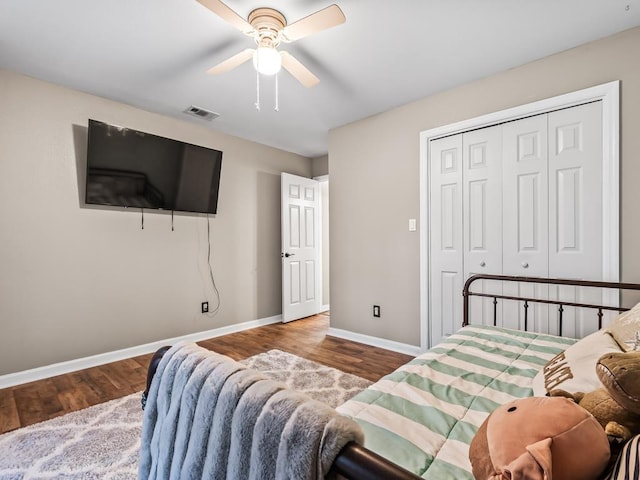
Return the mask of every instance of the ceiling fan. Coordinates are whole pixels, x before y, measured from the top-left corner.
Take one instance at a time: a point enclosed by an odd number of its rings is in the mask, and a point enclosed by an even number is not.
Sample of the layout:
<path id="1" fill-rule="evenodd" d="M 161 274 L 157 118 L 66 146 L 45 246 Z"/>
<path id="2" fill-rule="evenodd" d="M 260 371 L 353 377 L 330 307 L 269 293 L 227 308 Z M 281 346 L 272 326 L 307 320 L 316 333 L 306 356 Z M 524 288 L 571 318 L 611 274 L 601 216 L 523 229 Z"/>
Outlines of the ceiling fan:
<path id="1" fill-rule="evenodd" d="M 282 42 L 289 43 L 318 32 L 344 23 L 346 19 L 341 9 L 335 4 L 320 10 L 289 25 L 283 14 L 277 10 L 265 7 L 254 9 L 249 15 L 247 21 L 220 0 L 196 0 L 201 4 L 245 34 L 254 38 L 257 48 L 253 49 L 248 48 L 234 55 L 208 70 L 209 74 L 218 74 L 227 72 L 252 59 L 255 68 L 260 74 L 271 75 L 277 73 L 282 66 L 295 78 L 306 87 L 311 87 L 319 83 L 319 79 L 291 54 L 284 51 L 278 52 L 277 48 Z"/>

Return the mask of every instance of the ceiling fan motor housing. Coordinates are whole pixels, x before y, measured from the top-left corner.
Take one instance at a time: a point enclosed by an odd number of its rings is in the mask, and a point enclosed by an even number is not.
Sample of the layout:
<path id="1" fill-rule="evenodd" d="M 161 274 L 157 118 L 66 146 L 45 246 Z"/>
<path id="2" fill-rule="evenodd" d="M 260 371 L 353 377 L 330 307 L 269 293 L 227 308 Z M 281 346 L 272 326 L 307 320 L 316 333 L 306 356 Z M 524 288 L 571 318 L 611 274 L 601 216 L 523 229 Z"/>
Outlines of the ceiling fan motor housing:
<path id="1" fill-rule="evenodd" d="M 282 39 L 281 33 L 287 24 L 284 15 L 275 9 L 267 8 L 259 8 L 252 11 L 249 15 L 248 20 L 255 31 L 256 44 L 261 47 L 269 47 L 274 48 L 278 46 Z"/>

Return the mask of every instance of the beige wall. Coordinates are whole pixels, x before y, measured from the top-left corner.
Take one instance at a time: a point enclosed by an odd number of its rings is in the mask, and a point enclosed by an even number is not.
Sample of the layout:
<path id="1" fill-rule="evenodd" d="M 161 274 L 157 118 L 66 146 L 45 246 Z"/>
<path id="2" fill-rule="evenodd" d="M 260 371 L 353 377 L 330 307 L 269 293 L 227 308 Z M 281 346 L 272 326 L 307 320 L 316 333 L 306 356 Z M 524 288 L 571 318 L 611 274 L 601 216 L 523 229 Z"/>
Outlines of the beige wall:
<path id="1" fill-rule="evenodd" d="M 281 314 L 280 253 L 280 171 L 310 177 L 312 160 L 213 131 L 193 123 L 165 117 L 0 70 L 0 341 L 0 375 L 228 325 Z M 88 117 L 223 150 L 223 160 L 218 215 L 210 219 L 213 272 L 223 300 L 219 315 L 210 318 L 200 313 L 200 303 L 205 300 L 214 303 L 207 270 L 207 227 L 204 215 L 176 215 L 173 233 L 170 214 L 145 212 L 145 229 L 140 230 L 141 212 L 85 208 L 81 207 L 86 156 L 86 129 Z"/>
<path id="2" fill-rule="evenodd" d="M 640 201 L 640 162 L 638 158 L 640 146 L 640 63 L 637 59 L 640 36 L 639 27 L 406 105 L 373 117 L 330 131 L 329 138 L 331 257 L 331 323 L 334 327 L 419 346 L 419 235 L 407 231 L 408 218 L 419 218 L 419 132 L 432 128 L 615 80 L 621 80 L 621 276 L 624 281 L 640 282 L 640 229 L 637 212 Z M 370 314 L 374 303 L 382 306 L 382 318 L 374 319 Z"/>
<path id="3" fill-rule="evenodd" d="M 312 177 L 317 177 L 326 175 L 329 173 L 328 166 L 328 154 L 323 156 L 314 158 L 312 161 Z"/>

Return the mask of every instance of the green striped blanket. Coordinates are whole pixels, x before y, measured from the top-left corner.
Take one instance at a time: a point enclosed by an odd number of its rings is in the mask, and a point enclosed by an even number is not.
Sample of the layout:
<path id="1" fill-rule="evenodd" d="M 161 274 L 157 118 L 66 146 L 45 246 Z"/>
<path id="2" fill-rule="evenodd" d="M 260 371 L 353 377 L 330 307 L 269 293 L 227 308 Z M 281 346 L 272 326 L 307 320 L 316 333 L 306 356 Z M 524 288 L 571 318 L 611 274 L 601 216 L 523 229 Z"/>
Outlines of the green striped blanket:
<path id="1" fill-rule="evenodd" d="M 441 480 L 473 480 L 468 454 L 469 445 L 479 426 L 496 407 L 511 400 L 532 395 L 531 380 L 547 361 L 573 343 L 573 339 L 486 326 L 466 326 L 441 343 L 371 386 L 338 408 L 340 413 L 354 418 L 364 430 L 366 447 L 426 479 Z"/>

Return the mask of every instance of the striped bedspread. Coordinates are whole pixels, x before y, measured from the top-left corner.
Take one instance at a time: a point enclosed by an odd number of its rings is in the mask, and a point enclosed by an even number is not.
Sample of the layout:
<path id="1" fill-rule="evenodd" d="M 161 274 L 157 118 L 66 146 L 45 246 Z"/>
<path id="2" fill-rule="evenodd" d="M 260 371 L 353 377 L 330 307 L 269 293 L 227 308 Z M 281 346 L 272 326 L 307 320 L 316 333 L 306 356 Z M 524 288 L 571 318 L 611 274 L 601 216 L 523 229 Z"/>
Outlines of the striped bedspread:
<path id="1" fill-rule="evenodd" d="M 426 479 L 441 480 L 473 480 L 468 454 L 469 445 L 478 427 L 496 407 L 511 400 L 532 395 L 531 383 L 534 376 L 548 360 L 571 345 L 575 340 L 553 336 L 485 326 L 466 326 L 441 343 L 371 386 L 338 408 L 340 413 L 354 418 L 364 430 L 366 447 Z"/>

